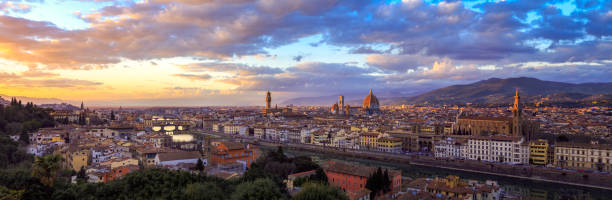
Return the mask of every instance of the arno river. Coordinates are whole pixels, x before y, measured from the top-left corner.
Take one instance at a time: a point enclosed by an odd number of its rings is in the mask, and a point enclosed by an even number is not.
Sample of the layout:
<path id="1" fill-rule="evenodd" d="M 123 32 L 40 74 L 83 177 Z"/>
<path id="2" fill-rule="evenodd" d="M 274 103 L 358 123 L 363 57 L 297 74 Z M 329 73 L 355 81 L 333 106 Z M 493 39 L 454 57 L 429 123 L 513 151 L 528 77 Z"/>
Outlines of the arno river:
<path id="1" fill-rule="evenodd" d="M 312 157 L 316 161 L 321 163 L 331 159 L 344 160 L 342 161 L 353 162 L 365 165 L 386 167 L 401 170 L 403 176 L 410 179 L 426 177 L 432 178 L 437 177 L 445 177 L 449 175 L 455 175 L 465 180 L 468 179 L 481 181 L 492 180 L 497 181 L 507 195 L 528 197 L 532 199 L 595 199 L 608 200 L 612 199 L 612 191 L 608 190 L 590 188 L 538 181 L 527 180 L 523 179 L 483 174 L 462 171 L 445 169 L 398 163 L 383 162 L 354 158 L 342 157 L 334 155 L 324 155 L 310 152 L 289 150 L 284 151 L 289 156 L 294 156 L 303 155 Z"/>

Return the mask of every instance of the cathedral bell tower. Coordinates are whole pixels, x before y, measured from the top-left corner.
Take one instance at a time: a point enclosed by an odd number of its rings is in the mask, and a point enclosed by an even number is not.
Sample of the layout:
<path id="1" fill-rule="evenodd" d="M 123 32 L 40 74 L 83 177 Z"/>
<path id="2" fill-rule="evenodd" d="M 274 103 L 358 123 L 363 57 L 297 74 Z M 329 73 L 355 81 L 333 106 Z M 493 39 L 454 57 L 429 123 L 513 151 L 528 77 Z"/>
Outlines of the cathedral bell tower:
<path id="1" fill-rule="evenodd" d="M 266 109 L 270 109 L 271 107 L 271 94 L 269 90 L 267 91 L 266 100 Z"/>
<path id="2" fill-rule="evenodd" d="M 516 90 L 516 94 L 514 98 L 514 105 L 512 110 L 513 116 L 513 121 L 512 126 L 513 124 L 512 134 L 516 136 L 522 136 L 521 120 L 522 110 L 520 103 L 520 98 L 518 88 Z"/>

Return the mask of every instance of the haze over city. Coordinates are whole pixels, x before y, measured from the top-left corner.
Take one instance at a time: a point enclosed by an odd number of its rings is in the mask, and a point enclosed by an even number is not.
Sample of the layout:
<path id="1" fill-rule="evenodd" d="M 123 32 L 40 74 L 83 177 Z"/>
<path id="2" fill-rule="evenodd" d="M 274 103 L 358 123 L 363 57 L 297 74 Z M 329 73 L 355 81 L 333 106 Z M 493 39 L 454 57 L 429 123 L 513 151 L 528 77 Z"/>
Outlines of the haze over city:
<path id="1" fill-rule="evenodd" d="M 292 98 L 345 95 L 360 98 L 371 88 L 381 97 L 407 97 L 450 85 L 470 83 L 491 78 L 528 77 L 569 83 L 608 82 L 612 74 L 612 35 L 612 3 L 608 1 L 434 1 L 408 0 L 367 1 L 357 0 L 282 0 L 132 1 L 10 0 L 0 3 L 0 94 L 12 97 L 54 98 L 72 102 L 86 101 L 91 106 L 196 106 L 219 105 L 260 105 L 266 90 L 274 91 L 276 104 Z"/>

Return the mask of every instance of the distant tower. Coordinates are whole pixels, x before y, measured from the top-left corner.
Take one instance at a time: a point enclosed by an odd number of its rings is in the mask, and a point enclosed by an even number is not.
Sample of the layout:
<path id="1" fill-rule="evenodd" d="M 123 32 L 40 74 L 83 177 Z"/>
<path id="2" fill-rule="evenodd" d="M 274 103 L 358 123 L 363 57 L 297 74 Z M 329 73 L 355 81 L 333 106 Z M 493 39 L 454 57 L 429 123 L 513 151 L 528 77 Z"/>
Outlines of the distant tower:
<path id="1" fill-rule="evenodd" d="M 338 112 L 339 114 L 343 114 L 345 113 L 344 108 L 344 96 L 340 95 L 342 96 L 339 96 L 338 103 L 338 108 L 339 108 Z"/>
<path id="2" fill-rule="evenodd" d="M 80 109 L 83 110 L 84 110 L 84 102 L 82 101 Z"/>
<path id="3" fill-rule="evenodd" d="M 350 105 L 346 104 L 348 105 L 345 105 L 344 110 L 344 114 L 346 115 L 350 115 Z"/>
<path id="4" fill-rule="evenodd" d="M 266 97 L 266 109 L 270 109 L 271 107 L 271 94 L 269 90 L 268 91 Z"/>
<path id="5" fill-rule="evenodd" d="M 521 136 L 522 134 L 521 122 L 522 108 L 520 104 L 520 98 L 518 88 L 516 90 L 516 94 L 514 98 L 514 104 L 512 112 L 513 114 L 513 129 L 512 134 L 516 136 Z"/>

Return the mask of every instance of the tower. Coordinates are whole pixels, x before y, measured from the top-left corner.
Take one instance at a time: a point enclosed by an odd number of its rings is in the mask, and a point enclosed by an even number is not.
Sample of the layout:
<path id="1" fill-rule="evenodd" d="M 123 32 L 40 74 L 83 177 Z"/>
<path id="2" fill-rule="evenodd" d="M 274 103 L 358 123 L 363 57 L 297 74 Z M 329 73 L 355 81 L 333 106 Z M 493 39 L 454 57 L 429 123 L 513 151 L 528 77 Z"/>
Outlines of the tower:
<path id="1" fill-rule="evenodd" d="M 80 109 L 83 110 L 84 110 L 84 102 L 82 101 Z"/>
<path id="2" fill-rule="evenodd" d="M 338 112 L 339 114 L 343 114 L 345 113 L 344 108 L 344 96 L 340 95 L 342 96 L 339 96 L 338 103 L 338 108 L 339 108 Z"/>
<path id="3" fill-rule="evenodd" d="M 522 135 L 521 120 L 522 109 L 520 103 L 520 98 L 518 90 L 518 88 L 517 87 L 516 92 L 514 99 L 514 105 L 512 110 L 513 116 L 513 121 L 512 126 L 513 124 L 512 134 L 516 136 L 520 136 Z"/>
<path id="4" fill-rule="evenodd" d="M 267 91 L 266 100 L 266 109 L 270 109 L 271 107 L 271 94 L 269 90 Z"/>

